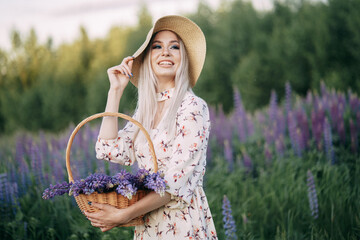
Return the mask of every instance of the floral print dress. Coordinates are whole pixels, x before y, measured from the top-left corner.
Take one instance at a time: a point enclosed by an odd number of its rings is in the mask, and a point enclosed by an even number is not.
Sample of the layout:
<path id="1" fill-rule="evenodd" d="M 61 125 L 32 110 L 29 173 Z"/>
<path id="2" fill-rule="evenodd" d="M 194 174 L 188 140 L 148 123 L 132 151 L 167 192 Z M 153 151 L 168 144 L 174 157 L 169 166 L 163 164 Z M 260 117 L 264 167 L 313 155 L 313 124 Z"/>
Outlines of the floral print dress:
<path id="1" fill-rule="evenodd" d="M 203 177 L 205 173 L 206 159 L 206 152 L 210 127 L 209 114 L 207 104 L 188 90 L 177 112 L 175 136 L 167 133 L 164 125 L 161 121 L 156 129 L 152 129 L 149 133 L 153 142 L 158 162 L 159 171 L 164 173 L 166 182 L 169 187 L 166 191 L 171 194 L 171 202 L 145 215 L 145 224 L 135 227 L 134 239 L 167 239 L 217 239 L 216 231 L 207 200 L 203 188 Z M 118 133 L 118 138 L 113 140 L 104 140 L 99 138 L 96 144 L 96 152 L 97 158 L 131 166 L 136 159 L 139 168 L 153 170 L 152 158 L 147 144 L 139 144 L 132 142 L 138 128 L 130 122 Z M 158 94 L 158 101 L 169 99 L 173 94 L 174 88 Z"/>

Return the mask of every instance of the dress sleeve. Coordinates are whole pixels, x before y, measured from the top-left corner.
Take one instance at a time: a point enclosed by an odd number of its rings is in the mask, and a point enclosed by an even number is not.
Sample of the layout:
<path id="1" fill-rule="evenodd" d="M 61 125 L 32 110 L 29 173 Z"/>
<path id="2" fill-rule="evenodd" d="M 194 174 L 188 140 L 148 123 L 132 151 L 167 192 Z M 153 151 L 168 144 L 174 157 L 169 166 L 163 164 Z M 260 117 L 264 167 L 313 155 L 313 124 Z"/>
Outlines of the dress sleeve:
<path id="1" fill-rule="evenodd" d="M 120 164 L 129 166 L 133 164 L 135 160 L 134 142 L 133 141 L 135 135 L 138 130 L 137 126 L 130 122 L 128 122 L 124 128 L 118 132 L 118 137 L 115 139 L 107 140 L 101 139 L 99 136 L 95 145 L 96 154 L 96 158 L 101 160 L 105 160 Z"/>
<path id="2" fill-rule="evenodd" d="M 166 206 L 169 208 L 184 208 L 190 204 L 196 187 L 202 186 L 203 176 L 205 174 L 206 158 L 206 152 L 210 128 L 210 123 L 208 107 L 202 99 L 196 97 L 192 97 L 182 103 L 177 113 L 175 137 L 172 148 L 173 150 L 169 168 L 165 173 L 165 179 L 169 187 L 167 192 L 171 194 L 172 201 Z"/>

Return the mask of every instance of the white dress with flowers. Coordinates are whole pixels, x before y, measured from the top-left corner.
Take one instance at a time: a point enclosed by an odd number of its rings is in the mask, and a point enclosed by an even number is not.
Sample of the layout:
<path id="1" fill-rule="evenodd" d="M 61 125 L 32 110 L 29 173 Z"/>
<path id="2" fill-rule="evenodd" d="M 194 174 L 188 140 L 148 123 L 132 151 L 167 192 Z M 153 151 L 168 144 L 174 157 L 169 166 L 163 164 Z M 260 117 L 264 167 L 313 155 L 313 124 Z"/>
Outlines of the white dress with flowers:
<path id="1" fill-rule="evenodd" d="M 158 163 L 159 170 L 165 174 L 165 179 L 169 187 L 166 191 L 171 194 L 171 201 L 166 205 L 145 215 L 145 224 L 135 227 L 134 239 L 182 239 L 217 239 L 216 231 L 207 200 L 203 188 L 203 177 L 205 173 L 206 155 L 210 126 L 209 114 L 207 104 L 200 98 L 196 96 L 191 92 L 187 92 L 177 112 L 176 123 L 176 135 L 170 136 L 161 121 L 156 129 L 152 129 L 149 133 L 154 145 Z M 114 140 L 97 139 L 96 148 L 97 158 L 131 166 L 136 159 L 139 168 L 153 171 L 153 164 L 148 145 L 133 143 L 133 139 L 137 129 L 135 125 L 129 122 L 118 134 L 118 138 Z M 158 94 L 158 100 L 162 101 L 171 97 L 173 89 Z"/>

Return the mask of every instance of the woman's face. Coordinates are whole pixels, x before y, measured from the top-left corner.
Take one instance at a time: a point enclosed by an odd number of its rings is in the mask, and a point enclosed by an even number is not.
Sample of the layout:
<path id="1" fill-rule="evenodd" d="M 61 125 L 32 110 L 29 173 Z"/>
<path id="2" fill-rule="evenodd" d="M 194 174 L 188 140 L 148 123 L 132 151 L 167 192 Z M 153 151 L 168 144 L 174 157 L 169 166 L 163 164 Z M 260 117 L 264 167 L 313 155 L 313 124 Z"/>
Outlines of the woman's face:
<path id="1" fill-rule="evenodd" d="M 170 31 L 162 31 L 157 33 L 152 43 L 151 48 L 151 65 L 154 72 L 156 76 L 160 81 L 167 80 L 171 81 L 175 79 L 176 72 L 179 66 L 181 61 L 180 46 L 179 39 L 176 34 Z"/>

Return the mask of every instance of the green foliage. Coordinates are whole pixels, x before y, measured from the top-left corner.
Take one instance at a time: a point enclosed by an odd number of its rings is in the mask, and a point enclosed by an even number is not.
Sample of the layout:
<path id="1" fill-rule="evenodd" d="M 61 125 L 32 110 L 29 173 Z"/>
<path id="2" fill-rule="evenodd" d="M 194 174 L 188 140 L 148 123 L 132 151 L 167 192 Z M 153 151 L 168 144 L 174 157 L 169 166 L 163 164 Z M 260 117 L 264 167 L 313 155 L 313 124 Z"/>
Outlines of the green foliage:
<path id="1" fill-rule="evenodd" d="M 232 172 L 228 173 L 228 167 L 220 157 L 214 157 L 211 169 L 206 172 L 206 191 L 220 240 L 225 238 L 224 231 L 222 225 L 221 204 L 223 195 L 226 194 L 231 202 L 239 239 L 356 239 L 360 236 L 359 227 L 359 196 L 360 157 L 348 153 L 349 149 L 338 149 L 339 156 L 345 156 L 341 159 L 342 163 L 338 166 L 330 166 L 324 156 L 316 150 L 310 152 L 301 158 L 290 156 L 283 159 L 276 159 L 270 164 L 265 163 L 259 151 L 257 144 L 250 144 L 246 146 L 257 168 L 251 173 L 245 171 L 241 165 L 234 166 Z M 313 219 L 309 206 L 306 181 L 306 173 L 309 168 L 314 174 L 319 203 L 319 210 L 320 214 L 318 219 Z"/>

